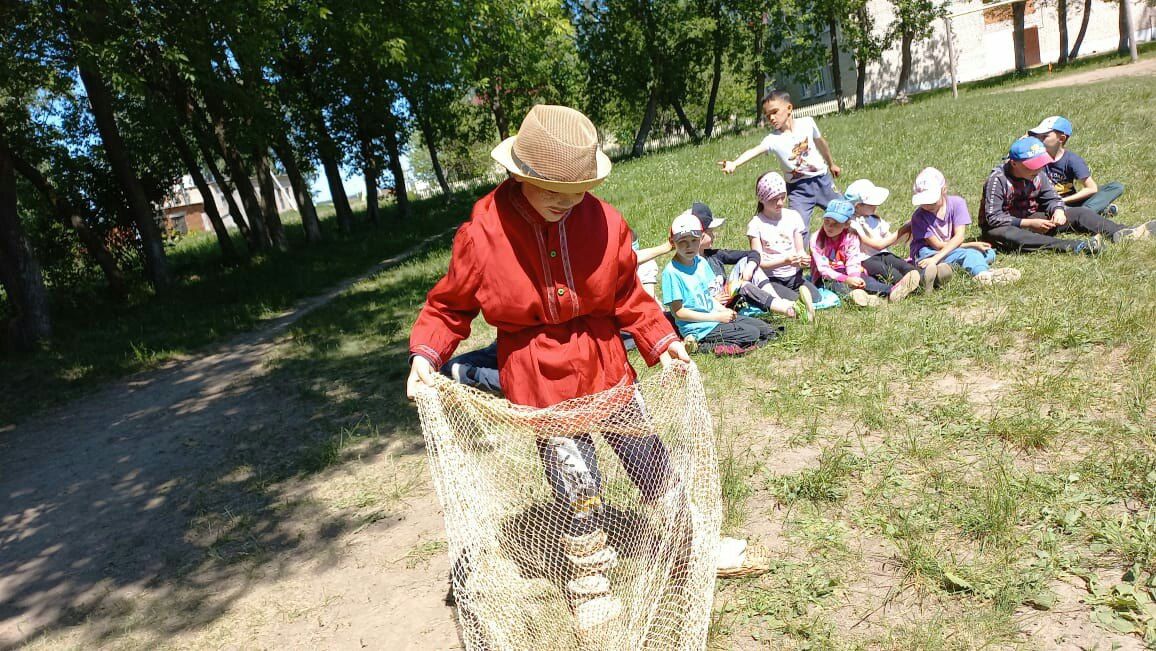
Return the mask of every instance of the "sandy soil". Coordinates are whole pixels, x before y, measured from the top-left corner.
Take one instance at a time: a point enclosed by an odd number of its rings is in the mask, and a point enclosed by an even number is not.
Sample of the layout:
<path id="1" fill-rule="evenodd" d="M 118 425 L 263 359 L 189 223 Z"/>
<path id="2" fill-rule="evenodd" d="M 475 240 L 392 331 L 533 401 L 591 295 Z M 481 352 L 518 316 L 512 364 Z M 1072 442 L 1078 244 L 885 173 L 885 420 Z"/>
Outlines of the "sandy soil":
<path id="1" fill-rule="evenodd" d="M 1149 57 L 1132 64 L 1125 64 L 1051 77 L 1042 81 L 1024 85 L 1019 85 L 1006 90 L 1012 92 L 1019 92 L 1045 88 L 1077 86 L 1121 77 L 1136 76 L 1156 76 L 1156 58 Z"/>

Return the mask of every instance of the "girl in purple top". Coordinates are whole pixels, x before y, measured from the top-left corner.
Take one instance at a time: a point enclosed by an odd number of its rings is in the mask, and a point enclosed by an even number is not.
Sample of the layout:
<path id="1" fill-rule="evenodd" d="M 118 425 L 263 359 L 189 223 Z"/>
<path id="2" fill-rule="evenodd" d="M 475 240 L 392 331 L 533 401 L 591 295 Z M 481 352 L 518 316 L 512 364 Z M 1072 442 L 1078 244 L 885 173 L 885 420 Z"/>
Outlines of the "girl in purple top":
<path id="1" fill-rule="evenodd" d="M 971 221 L 966 202 L 962 197 L 947 194 L 945 177 L 939 170 L 929 167 L 921 171 L 914 183 L 912 204 L 918 206 L 911 217 L 911 259 L 922 268 L 932 268 L 943 263 L 961 267 L 983 285 L 1017 281 L 1021 275 L 1020 270 L 1008 268 L 994 269 L 990 267 L 996 256 L 995 250 L 986 242 L 964 242 L 967 226 Z"/>

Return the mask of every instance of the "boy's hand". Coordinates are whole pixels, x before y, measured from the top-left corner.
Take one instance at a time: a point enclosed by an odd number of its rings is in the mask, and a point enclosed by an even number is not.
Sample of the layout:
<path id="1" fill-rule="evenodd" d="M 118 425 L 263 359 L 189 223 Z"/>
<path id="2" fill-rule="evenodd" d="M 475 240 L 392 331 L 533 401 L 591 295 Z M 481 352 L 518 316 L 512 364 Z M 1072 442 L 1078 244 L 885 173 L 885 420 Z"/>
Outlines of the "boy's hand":
<path id="1" fill-rule="evenodd" d="M 723 174 L 731 174 L 738 168 L 734 161 L 725 160 L 723 161 L 718 161 L 718 165 L 721 167 Z"/>
<path id="2" fill-rule="evenodd" d="M 1051 220 L 1035 218 L 1030 218 L 1028 219 L 1023 219 L 1020 225 L 1021 227 L 1034 232 L 1042 234 L 1046 234 L 1055 228 L 1055 224 Z"/>
<path id="3" fill-rule="evenodd" d="M 729 308 L 724 308 L 720 313 L 720 323 L 729 323 L 735 321 L 738 315 L 735 311 Z"/>
<path id="4" fill-rule="evenodd" d="M 1056 210 L 1051 216 L 1050 220 L 1056 227 L 1065 225 L 1067 221 L 1066 214 L 1063 210 Z"/>
<path id="5" fill-rule="evenodd" d="M 940 262 L 933 257 L 933 256 L 916 261 L 916 265 L 921 268 L 925 268 L 932 267 L 938 264 Z"/>
<path id="6" fill-rule="evenodd" d="M 966 242 L 960 245 L 960 248 L 970 248 L 981 252 L 985 252 L 992 248 L 990 244 L 986 242 L 980 241 L 973 241 L 971 242 Z"/>
<path id="7" fill-rule="evenodd" d="M 692 363 L 690 358 L 682 341 L 674 341 L 669 346 L 660 356 L 659 358 L 664 370 L 669 369 L 671 365 L 677 361 L 689 364 Z"/>
<path id="8" fill-rule="evenodd" d="M 854 289 L 863 289 L 866 284 L 864 279 L 859 277 L 850 277 L 846 280 L 846 284 Z"/>
<path id="9" fill-rule="evenodd" d="M 838 178 L 841 174 L 841 167 L 832 163 L 829 167 L 829 171 L 834 178 Z"/>
<path id="10" fill-rule="evenodd" d="M 415 356 L 412 361 L 409 375 L 407 379 L 406 388 L 406 397 L 411 401 L 415 399 L 418 388 L 422 385 L 430 387 L 434 386 L 434 372 L 429 361 L 420 356 Z"/>

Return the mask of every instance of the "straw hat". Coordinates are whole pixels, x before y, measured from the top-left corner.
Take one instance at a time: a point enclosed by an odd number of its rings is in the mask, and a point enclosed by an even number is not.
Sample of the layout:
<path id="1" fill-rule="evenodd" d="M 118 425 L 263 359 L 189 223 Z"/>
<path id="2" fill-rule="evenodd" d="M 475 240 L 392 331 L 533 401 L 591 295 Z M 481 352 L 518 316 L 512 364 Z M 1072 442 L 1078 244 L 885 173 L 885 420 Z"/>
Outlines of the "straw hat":
<path id="1" fill-rule="evenodd" d="M 591 121 L 579 111 L 568 107 L 549 105 L 536 105 L 526 115 L 517 134 L 504 140 L 491 152 L 491 156 L 517 178 L 547 190 L 565 193 L 577 193 L 591 189 L 604 181 L 611 169 L 611 161 L 599 148 L 597 131 Z"/>

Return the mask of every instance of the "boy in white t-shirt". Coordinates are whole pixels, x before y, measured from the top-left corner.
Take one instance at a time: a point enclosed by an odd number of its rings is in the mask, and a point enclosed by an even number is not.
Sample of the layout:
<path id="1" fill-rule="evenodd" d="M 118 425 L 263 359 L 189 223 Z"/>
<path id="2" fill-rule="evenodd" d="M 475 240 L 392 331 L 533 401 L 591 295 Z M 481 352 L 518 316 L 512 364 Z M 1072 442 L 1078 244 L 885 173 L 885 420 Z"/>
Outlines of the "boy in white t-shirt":
<path id="1" fill-rule="evenodd" d="M 840 176 L 841 170 L 833 161 L 829 147 L 812 117 L 794 118 L 790 94 L 784 90 L 774 90 L 765 97 L 762 104 L 765 117 L 773 130 L 759 145 L 748 150 L 734 160 L 718 161 L 725 174 L 733 173 L 738 167 L 763 154 L 774 154 L 779 160 L 787 185 L 787 196 L 789 208 L 800 214 L 806 227 L 804 241 L 809 241 L 809 223 L 815 206 L 826 209 L 829 201 L 840 198 L 832 177 Z"/>

